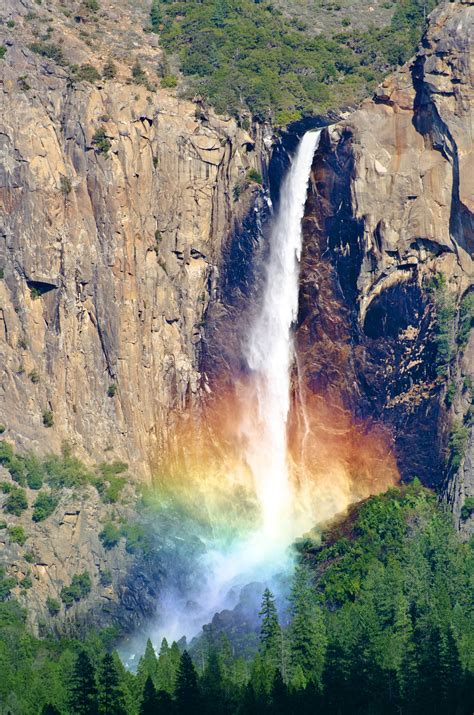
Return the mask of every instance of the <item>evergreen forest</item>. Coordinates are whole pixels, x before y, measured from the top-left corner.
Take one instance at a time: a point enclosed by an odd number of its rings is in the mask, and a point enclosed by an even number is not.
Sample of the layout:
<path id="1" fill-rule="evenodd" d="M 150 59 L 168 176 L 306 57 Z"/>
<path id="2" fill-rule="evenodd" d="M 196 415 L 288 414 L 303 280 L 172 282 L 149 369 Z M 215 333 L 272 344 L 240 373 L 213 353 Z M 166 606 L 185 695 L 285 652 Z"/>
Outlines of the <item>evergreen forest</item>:
<path id="1" fill-rule="evenodd" d="M 151 29 L 159 35 L 160 43 L 166 53 L 161 68 L 162 86 L 174 86 L 178 80 L 173 70 L 179 70 L 184 77 L 184 93 L 191 97 L 201 96 L 220 112 L 229 113 L 248 122 L 248 114 L 260 121 L 269 120 L 275 125 L 285 125 L 306 115 L 319 114 L 357 102 L 367 95 L 390 69 L 402 64 L 411 57 L 422 33 L 427 13 L 435 6 L 434 0 L 396 0 L 390 24 L 384 27 L 369 26 L 363 32 L 342 24 L 340 32 L 331 36 L 323 35 L 313 36 L 299 19 L 285 17 L 279 9 L 270 2 L 255 0 L 216 0 L 192 1 L 153 0 L 150 13 Z"/>
<path id="2" fill-rule="evenodd" d="M 474 706 L 474 615 L 472 599 L 474 580 L 473 544 L 461 542 L 437 496 L 416 482 L 393 489 L 352 508 L 347 518 L 325 531 L 318 539 L 306 538 L 296 545 L 297 555 L 290 596 L 283 612 L 268 587 L 262 594 L 258 648 L 251 656 L 237 656 L 232 638 L 209 628 L 190 644 L 163 641 L 157 653 L 149 641 L 135 673 L 126 670 L 113 647 L 119 634 L 111 628 L 79 640 L 46 635 L 40 640 L 27 632 L 25 611 L 10 597 L 8 580 L 4 576 L 0 585 L 0 702 L 4 703 L 2 713 L 107 715 L 190 714 L 325 713 L 470 715 Z"/>

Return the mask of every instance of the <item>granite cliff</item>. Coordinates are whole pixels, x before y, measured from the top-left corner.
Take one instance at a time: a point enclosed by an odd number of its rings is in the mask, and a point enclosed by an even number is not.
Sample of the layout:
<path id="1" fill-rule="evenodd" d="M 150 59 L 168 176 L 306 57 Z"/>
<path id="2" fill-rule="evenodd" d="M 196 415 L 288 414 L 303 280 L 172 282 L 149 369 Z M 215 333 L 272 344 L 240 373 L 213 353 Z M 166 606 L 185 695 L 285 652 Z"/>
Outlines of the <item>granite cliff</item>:
<path id="1" fill-rule="evenodd" d="M 474 27 L 474 9 L 471 3 L 448 3 L 434 11 L 416 57 L 379 87 L 373 99 L 368 99 L 345 120 L 325 130 L 313 167 L 313 186 L 306 212 L 298 333 L 299 379 L 309 393 L 318 393 L 357 416 L 384 424 L 391 439 L 402 478 L 418 477 L 426 484 L 446 491 L 459 523 L 462 504 L 473 492 L 471 410 L 474 348 L 472 329 L 472 292 L 474 236 L 472 32 Z"/>
<path id="2" fill-rule="evenodd" d="M 84 6 L 70 8 L 66 16 L 58 6 L 10 2 L 6 16 L 16 24 L 4 40 L 8 49 L 2 64 L 1 196 L 3 209 L 0 233 L 1 301 L 0 329 L 2 422 L 8 429 L 6 435 L 23 448 L 39 451 L 57 450 L 65 439 L 83 458 L 101 459 L 108 453 L 126 460 L 142 478 L 148 478 L 162 451 L 171 414 L 194 399 L 199 389 L 199 349 L 203 319 L 218 272 L 222 242 L 236 219 L 232 188 L 252 168 L 259 168 L 261 143 L 229 119 L 220 118 L 196 104 L 178 99 L 173 91 L 152 86 L 161 51 L 137 40 L 147 13 L 126 6 L 101 10 L 99 23 Z M 90 83 L 73 71 L 76 66 L 102 69 L 113 51 L 115 77 Z M 139 60 L 142 74 L 134 83 L 132 69 Z"/>

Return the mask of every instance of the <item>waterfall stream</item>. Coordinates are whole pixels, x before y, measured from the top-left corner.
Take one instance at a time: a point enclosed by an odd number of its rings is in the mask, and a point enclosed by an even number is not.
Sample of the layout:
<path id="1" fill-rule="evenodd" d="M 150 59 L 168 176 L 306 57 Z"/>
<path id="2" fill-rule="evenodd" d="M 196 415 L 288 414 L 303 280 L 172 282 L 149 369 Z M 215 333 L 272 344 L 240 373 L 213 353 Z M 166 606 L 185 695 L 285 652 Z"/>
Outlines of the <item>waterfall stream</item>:
<path id="1" fill-rule="evenodd" d="M 305 133 L 281 187 L 280 202 L 272 227 L 266 278 L 261 309 L 252 327 L 245 350 L 248 366 L 254 374 L 255 403 L 257 407 L 257 433 L 247 434 L 246 458 L 253 475 L 257 497 L 262 513 L 262 536 L 270 541 L 275 540 L 282 531 L 282 525 L 291 519 L 291 494 L 287 458 L 287 422 L 290 404 L 290 377 L 294 356 L 293 349 L 292 326 L 297 318 L 299 266 L 302 244 L 302 222 L 311 167 L 315 150 L 319 143 L 320 131 Z"/>

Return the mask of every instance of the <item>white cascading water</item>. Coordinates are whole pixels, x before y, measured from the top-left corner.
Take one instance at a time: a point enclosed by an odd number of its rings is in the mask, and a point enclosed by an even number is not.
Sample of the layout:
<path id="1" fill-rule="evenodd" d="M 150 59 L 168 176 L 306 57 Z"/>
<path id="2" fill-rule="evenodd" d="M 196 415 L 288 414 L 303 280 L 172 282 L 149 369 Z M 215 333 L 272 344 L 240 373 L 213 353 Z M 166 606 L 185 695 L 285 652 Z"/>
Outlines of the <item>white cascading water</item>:
<path id="1" fill-rule="evenodd" d="M 292 503 L 287 456 L 287 422 L 290 404 L 290 379 L 292 362 L 294 358 L 292 328 L 297 316 L 299 281 L 299 262 L 302 245 L 302 223 L 309 179 L 314 153 L 319 143 L 320 131 L 305 133 L 281 187 L 280 203 L 272 226 L 270 248 L 262 306 L 250 333 L 246 348 L 246 357 L 249 368 L 254 372 L 255 395 L 258 412 L 258 435 L 248 434 L 246 454 L 247 462 L 253 474 L 258 501 L 261 507 L 263 536 L 269 543 L 286 536 L 284 525 L 291 520 Z"/>

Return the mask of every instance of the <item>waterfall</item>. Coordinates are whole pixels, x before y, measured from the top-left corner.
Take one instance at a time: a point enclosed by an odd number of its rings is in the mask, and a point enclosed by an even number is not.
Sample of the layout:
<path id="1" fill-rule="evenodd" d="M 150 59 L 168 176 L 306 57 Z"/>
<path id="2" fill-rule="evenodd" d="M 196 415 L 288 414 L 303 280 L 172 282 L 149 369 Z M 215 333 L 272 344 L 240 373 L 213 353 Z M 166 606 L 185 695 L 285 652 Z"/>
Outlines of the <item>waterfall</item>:
<path id="1" fill-rule="evenodd" d="M 280 203 L 271 228 L 269 253 L 261 308 L 253 324 L 245 349 L 245 356 L 249 368 L 253 374 L 254 397 L 257 413 L 253 418 L 257 425 L 246 441 L 246 460 L 253 475 L 257 497 L 261 508 L 263 535 L 270 540 L 283 536 L 283 526 L 291 517 L 291 494 L 287 456 L 287 422 L 290 404 L 290 374 L 294 356 L 292 328 L 297 316 L 298 304 L 299 263 L 302 245 L 302 223 L 313 156 L 319 143 L 320 131 L 305 133 L 281 187 Z"/>
<path id="2" fill-rule="evenodd" d="M 239 413 L 242 418 L 238 422 L 243 439 L 240 445 L 244 462 L 250 471 L 261 512 L 261 523 L 251 532 L 243 532 L 241 537 L 225 544 L 209 539 L 206 552 L 199 557 L 199 585 L 192 593 L 171 582 L 161 592 L 159 616 L 151 633 L 153 643 L 159 644 L 163 636 L 179 639 L 183 634 L 192 638 L 221 608 L 234 608 L 241 587 L 256 581 L 270 583 L 276 574 L 284 573 L 293 561 L 286 547 L 300 532 L 300 526 L 294 518 L 288 461 L 287 424 L 290 405 L 290 377 L 294 356 L 292 332 L 298 309 L 299 262 L 302 246 L 302 222 L 313 155 L 318 145 L 320 132 L 307 132 L 302 139 L 281 187 L 279 207 L 272 221 L 269 251 L 261 303 L 244 347 L 244 357 L 248 363 L 250 384 L 246 385 Z M 127 648 L 128 653 L 140 648 L 132 643 Z"/>

